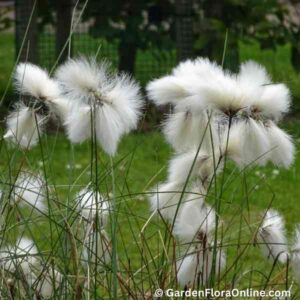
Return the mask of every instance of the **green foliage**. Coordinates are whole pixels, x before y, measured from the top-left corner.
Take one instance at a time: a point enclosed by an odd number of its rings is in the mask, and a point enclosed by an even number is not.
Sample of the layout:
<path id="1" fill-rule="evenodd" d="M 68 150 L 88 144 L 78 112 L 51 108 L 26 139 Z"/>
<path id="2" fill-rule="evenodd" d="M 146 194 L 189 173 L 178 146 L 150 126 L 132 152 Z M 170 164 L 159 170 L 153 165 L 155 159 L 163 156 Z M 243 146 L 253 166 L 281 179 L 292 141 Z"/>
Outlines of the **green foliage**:
<path id="1" fill-rule="evenodd" d="M 239 1 L 235 0 L 215 1 L 199 0 L 199 6 L 195 7 L 196 36 L 195 49 L 198 54 L 204 55 L 221 62 L 221 55 L 225 37 L 226 29 L 229 32 L 227 58 L 227 67 L 234 70 L 239 61 L 238 50 L 238 42 L 249 43 L 257 42 L 262 49 L 271 49 L 275 50 L 280 45 L 285 45 L 289 43 L 293 46 L 298 47 L 298 33 L 300 28 L 299 24 L 294 26 L 288 26 L 286 22 L 292 22 L 290 12 L 284 3 L 276 0 L 247 0 Z M 296 5 L 290 4 L 290 9 L 295 9 Z"/>
<path id="2" fill-rule="evenodd" d="M 175 277 L 176 252 L 177 258 L 184 254 L 188 246 L 180 243 L 171 237 L 168 226 L 158 216 L 150 217 L 149 206 L 146 201 L 149 190 L 165 178 L 167 162 L 170 155 L 170 148 L 159 133 L 146 134 L 132 134 L 124 138 L 119 148 L 119 152 L 113 163 L 115 182 L 111 181 L 111 169 L 108 157 L 98 150 L 99 158 L 98 170 L 100 179 L 99 190 L 105 195 L 111 193 L 113 183 L 116 188 L 116 209 L 113 213 L 117 216 L 117 228 L 116 232 L 119 278 L 118 298 L 128 298 L 128 293 L 134 298 L 149 298 L 157 287 L 179 289 Z M 113 298 L 110 292 L 112 271 L 110 264 L 95 276 L 88 274 L 82 254 L 82 238 L 80 234 L 81 222 L 76 212 L 75 203 L 75 194 L 90 181 L 90 144 L 86 143 L 72 147 L 63 135 L 51 135 L 43 137 L 42 144 L 27 152 L 8 147 L 2 140 L 0 144 L 0 154 L 7 159 L 0 161 L 0 186 L 10 187 L 16 175 L 21 169 L 39 172 L 46 176 L 50 194 L 47 199 L 51 212 L 42 215 L 30 209 L 10 208 L 6 206 L 8 224 L 0 232 L 2 237 L 1 244 L 14 243 L 17 237 L 21 234 L 33 239 L 38 248 L 37 257 L 54 265 L 64 276 L 70 289 L 69 297 L 76 292 L 74 281 L 73 258 L 71 251 L 70 235 L 75 239 L 79 257 L 79 277 L 89 281 L 92 288 L 95 279 L 97 290 L 83 288 L 81 298 L 86 299 L 88 294 L 93 298 Z M 224 222 L 222 233 L 222 246 L 228 257 L 227 270 L 214 282 L 213 288 L 221 290 L 231 287 L 242 289 L 249 287 L 255 289 L 283 289 L 290 287 L 292 280 L 291 273 L 287 274 L 285 268 L 277 264 L 272 274 L 273 265 L 261 257 L 259 246 L 256 242 L 255 235 L 263 211 L 270 206 L 279 210 L 286 219 L 289 239 L 291 241 L 295 225 L 299 222 L 299 207 L 298 203 L 300 172 L 300 159 L 299 154 L 291 170 L 280 170 L 274 173 L 274 167 L 270 165 L 246 171 L 242 173 L 231 165 L 226 169 L 224 191 L 222 202 L 221 215 Z M 299 146 L 299 124 L 292 124 L 287 127 Z M 214 191 L 216 187 L 216 194 L 220 186 L 218 181 L 206 200 L 214 206 Z M 294 282 L 292 295 L 299 296 L 299 286 Z M 0 292 L 3 296 L 7 290 L 5 285 L 0 285 Z M 63 288 L 56 290 L 56 299 L 64 299 L 59 295 Z M 17 293 L 14 299 L 26 299 Z M 5 282 L 7 278 L 1 273 L 0 278 Z M 71 225 L 68 230 L 66 224 Z M 171 238 L 171 243 L 166 242 Z"/>
<path id="3" fill-rule="evenodd" d="M 110 5 L 102 1 L 90 0 L 84 15 L 84 19 L 88 20 L 93 17 L 95 20 L 94 24 L 91 28 L 91 35 L 105 37 L 108 41 L 116 40 L 124 40 L 129 44 L 133 44 L 139 49 L 145 49 L 150 46 L 160 48 L 170 47 L 172 44 L 172 36 L 174 33 L 174 7 L 170 1 L 165 1 L 153 0 L 149 1 L 145 0 L 137 1 L 111 1 Z"/>
<path id="4" fill-rule="evenodd" d="M 0 31 L 6 30 L 12 26 L 12 18 L 8 15 L 12 12 L 13 8 L 14 7 L 0 7 Z"/>

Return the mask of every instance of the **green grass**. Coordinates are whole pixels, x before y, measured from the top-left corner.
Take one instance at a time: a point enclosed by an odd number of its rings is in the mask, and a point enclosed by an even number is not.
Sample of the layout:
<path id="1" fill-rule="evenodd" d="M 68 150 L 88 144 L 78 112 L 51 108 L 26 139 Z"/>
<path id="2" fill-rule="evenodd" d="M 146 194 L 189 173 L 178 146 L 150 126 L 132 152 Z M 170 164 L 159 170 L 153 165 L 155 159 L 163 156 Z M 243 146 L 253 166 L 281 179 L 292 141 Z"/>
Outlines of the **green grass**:
<path id="1" fill-rule="evenodd" d="M 0 69 L 0 98 L 1 100 L 3 94 L 5 91 L 11 73 L 12 73 L 15 60 L 16 56 L 15 55 L 15 51 L 14 36 L 10 33 L 1 33 L 0 36 L 0 62 L 1 60 Z M 9 93 L 12 94 L 12 88 L 10 88 Z"/>
<path id="2" fill-rule="evenodd" d="M 119 274 L 130 283 L 130 288 L 140 295 L 156 287 L 176 286 L 170 268 L 165 272 L 161 271 L 174 263 L 173 250 L 182 254 L 186 247 L 175 243 L 167 249 L 168 228 L 157 215 L 151 219 L 147 199 L 148 192 L 160 182 L 165 180 L 168 160 L 173 152 L 160 133 L 156 132 L 130 134 L 123 139 L 117 155 L 113 160 L 115 177 L 117 229 L 116 235 L 118 250 Z M 80 225 L 74 207 L 76 193 L 91 181 L 91 145 L 86 143 L 72 147 L 62 133 L 52 133 L 43 137 L 41 144 L 26 153 L 11 147 L 0 139 L 0 182 L 6 191 L 20 170 L 43 173 L 47 179 L 50 190 L 49 201 L 51 215 L 43 216 L 28 209 L 1 207 L 8 215 L 7 226 L 1 233 L 1 243 L 14 242 L 21 233 L 33 238 L 40 250 L 40 256 L 54 262 L 63 273 L 74 275 L 70 237 L 65 225 L 70 223 L 72 234 L 80 249 Z M 300 222 L 300 206 L 298 202 L 300 191 L 300 156 L 297 152 L 296 161 L 290 170 L 278 170 L 274 166 L 258 167 L 241 173 L 230 164 L 226 171 L 224 193 L 221 200 L 221 209 L 220 216 L 224 223 L 224 246 L 228 255 L 228 266 L 233 266 L 220 283 L 222 288 L 234 285 L 244 288 L 249 286 L 263 286 L 273 265 L 262 258 L 254 237 L 263 212 L 269 207 L 278 209 L 285 217 L 289 239 L 291 242 L 295 225 Z M 300 91 L 298 86 L 299 76 L 293 71 L 289 61 L 289 47 L 280 47 L 276 53 L 269 51 L 262 51 L 255 45 L 241 45 L 241 60 L 253 59 L 265 65 L 276 81 L 283 81 L 289 85 L 296 99 L 300 98 Z M 0 92 L 4 90 L 14 64 L 13 41 L 11 34 L 0 34 L 0 58 L 2 59 L 0 73 Z M 111 167 L 108 157 L 98 148 L 99 190 L 112 202 L 112 189 Z M 96 293 L 107 296 L 109 292 L 107 288 L 113 279 L 104 279 L 112 272 L 108 265 L 97 289 Z M 276 265 L 275 270 L 271 277 L 272 282 L 281 288 L 286 284 L 284 268 Z M 300 126 L 297 122 L 286 125 L 287 129 L 294 137 L 299 149 Z M 206 199 L 213 206 L 215 199 L 215 194 L 221 187 L 218 180 Z M 137 65 L 137 78 L 145 60 L 151 60 L 151 54 L 144 55 L 139 54 Z M 248 270 L 253 271 L 236 282 L 236 277 Z M 86 54 L 96 52 L 97 44 L 94 48 L 81 51 Z M 86 269 L 80 268 L 80 275 L 86 275 Z M 237 254 L 243 252 L 242 256 L 237 261 Z M 151 72 L 149 79 L 158 75 Z M 169 71 L 160 69 L 162 73 Z M 108 226 L 109 233 L 112 227 Z M 78 42 L 75 38 L 74 45 Z"/>
<path id="3" fill-rule="evenodd" d="M 145 291 L 150 287 L 160 287 L 162 283 L 157 282 L 158 274 L 157 268 L 161 268 L 158 258 L 163 254 L 162 241 L 167 229 L 159 217 L 155 217 L 148 223 L 150 213 L 146 194 L 159 182 L 163 181 L 166 177 L 167 162 L 172 152 L 161 135 L 155 132 L 144 134 L 131 134 L 123 139 L 119 147 L 118 155 L 114 159 L 114 163 L 117 209 L 117 236 L 119 271 L 125 277 L 133 273 L 132 284 L 142 284 Z M 0 154 L 2 158 L 0 165 L 2 183 L 7 183 L 8 178 L 13 177 L 20 169 L 43 173 L 46 172 L 47 181 L 52 191 L 49 198 L 52 213 L 51 220 L 29 210 L 16 210 L 10 213 L 10 221 L 2 242 L 14 241 L 22 233 L 33 238 L 44 257 L 54 257 L 57 264 L 63 268 L 70 257 L 68 253 L 62 253 L 60 247 L 55 250 L 50 247 L 51 240 L 61 239 L 65 218 L 71 225 L 74 220 L 75 193 L 90 182 L 90 144 L 75 145 L 73 149 L 62 134 L 52 135 L 42 138 L 43 152 L 39 146 L 25 153 L 1 143 Z M 237 254 L 247 245 L 245 252 L 239 261 L 237 275 L 246 270 L 254 270 L 251 278 L 247 275 L 236 286 L 246 288 L 251 280 L 253 286 L 262 285 L 265 279 L 259 273 L 267 275 L 273 265 L 262 258 L 259 248 L 254 245 L 253 236 L 261 219 L 261 214 L 269 207 L 278 209 L 285 217 L 290 242 L 291 242 L 295 225 L 300 222 L 299 196 L 300 192 L 300 155 L 297 155 L 296 161 L 290 170 L 279 170 L 279 174 L 274 173 L 275 167 L 271 165 L 264 167 L 257 167 L 242 174 L 230 165 L 226 172 L 224 194 L 221 201 L 221 218 L 224 223 L 224 243 L 228 257 L 228 266 L 234 266 Z M 98 148 L 100 181 L 99 190 L 112 201 L 112 184 L 108 157 Z M 288 129 L 299 146 L 300 130 L 299 125 L 288 125 Z M 223 281 L 221 286 L 231 285 L 235 270 L 231 270 Z M 214 195 L 212 192 L 207 198 L 207 202 L 214 206 Z M 283 288 L 284 278 L 280 277 L 276 282 L 278 288 Z M 79 238 L 75 222 L 73 227 L 75 238 Z M 107 291 L 99 286 L 99 292 L 107 295 Z M 73 158 L 75 163 L 74 169 L 70 168 Z M 283 268 L 276 265 L 277 274 Z M 176 251 L 182 252 L 186 247 L 180 247 Z M 64 206 L 70 201 L 69 209 Z M 170 278 L 165 284 L 171 284 Z M 145 272 L 139 272 L 141 267 Z"/>

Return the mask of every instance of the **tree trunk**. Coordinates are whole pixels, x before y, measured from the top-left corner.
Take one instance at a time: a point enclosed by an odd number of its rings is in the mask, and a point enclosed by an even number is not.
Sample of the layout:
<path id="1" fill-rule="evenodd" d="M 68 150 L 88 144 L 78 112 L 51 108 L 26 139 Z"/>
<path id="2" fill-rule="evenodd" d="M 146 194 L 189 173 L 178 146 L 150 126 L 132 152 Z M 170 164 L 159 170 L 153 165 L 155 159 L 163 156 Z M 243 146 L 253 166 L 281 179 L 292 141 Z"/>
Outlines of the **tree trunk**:
<path id="1" fill-rule="evenodd" d="M 59 56 L 59 62 L 63 61 L 68 57 L 69 53 L 69 45 L 65 45 L 69 37 L 70 33 L 72 18 L 73 0 L 58 0 L 57 3 L 57 15 L 56 38 L 56 54 L 58 58 Z"/>
<path id="2" fill-rule="evenodd" d="M 34 6 L 35 0 L 16 0 L 15 3 L 16 25 L 15 27 L 16 43 L 16 54 L 18 55 L 20 51 L 20 61 L 28 61 L 34 63 L 38 63 L 38 39 L 37 16 L 37 8 L 38 7 Z M 26 33 L 28 27 L 28 31 L 26 35 Z"/>
<path id="3" fill-rule="evenodd" d="M 127 41 L 124 38 L 120 40 L 119 49 L 118 47 L 119 61 L 119 71 L 122 71 L 127 72 L 131 74 L 134 74 L 135 69 L 135 65 L 137 50 L 135 43 Z"/>

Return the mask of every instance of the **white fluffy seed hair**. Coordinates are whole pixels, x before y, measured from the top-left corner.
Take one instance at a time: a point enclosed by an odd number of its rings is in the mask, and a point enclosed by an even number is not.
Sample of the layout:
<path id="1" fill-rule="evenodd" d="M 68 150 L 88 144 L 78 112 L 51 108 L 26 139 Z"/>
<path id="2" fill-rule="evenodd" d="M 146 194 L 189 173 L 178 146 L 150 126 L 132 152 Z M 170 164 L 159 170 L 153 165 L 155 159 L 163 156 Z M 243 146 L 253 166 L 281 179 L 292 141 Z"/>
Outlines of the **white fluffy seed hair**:
<path id="1" fill-rule="evenodd" d="M 148 98 L 151 100 L 157 105 L 173 104 L 176 108 L 177 111 L 194 111 L 201 112 L 207 108 L 206 100 L 198 91 L 197 87 L 202 80 L 201 76 L 209 77 L 211 75 L 211 79 L 216 76 L 215 71 L 219 74 L 219 70 L 216 65 L 212 64 L 206 59 L 199 59 L 195 61 L 189 60 L 181 63 L 175 68 L 173 70 L 172 74 L 152 81 L 146 87 Z M 210 70 L 214 74 L 208 74 Z M 222 69 L 220 74 L 223 74 Z"/>
<path id="2" fill-rule="evenodd" d="M 8 116 L 6 121 L 7 129 L 4 138 L 16 144 L 22 148 L 28 149 L 37 144 L 39 137 L 42 133 L 44 129 L 45 124 L 48 118 L 35 113 L 21 102 L 19 102 L 16 106 L 15 110 L 11 112 Z"/>
<path id="3" fill-rule="evenodd" d="M 211 152 L 192 150 L 185 153 L 179 154 L 174 157 L 169 163 L 168 176 L 168 181 L 173 182 L 178 182 L 185 183 L 189 176 L 189 180 L 198 179 L 203 183 L 208 183 L 216 172 L 217 173 L 222 169 L 222 165 L 218 164 L 220 157 L 218 151 L 215 151 L 215 157 L 211 154 L 207 154 Z"/>
<path id="4" fill-rule="evenodd" d="M 123 116 L 114 108 L 108 105 L 101 107 L 97 107 L 94 114 L 92 112 L 92 108 L 88 105 L 76 104 L 66 116 L 64 124 L 65 125 L 68 137 L 73 143 L 81 143 L 91 138 L 92 127 L 95 127 L 97 141 L 102 147 L 107 154 L 112 155 L 116 153 L 118 144 L 123 134 L 129 132 L 133 127 L 133 117 L 126 126 L 124 122 L 125 114 Z M 127 112 L 127 116 L 131 114 Z M 123 112 L 126 112 L 125 108 Z"/>
<path id="5" fill-rule="evenodd" d="M 202 285 L 207 285 L 211 274 L 213 262 L 213 249 L 208 244 L 204 245 L 199 244 L 197 249 L 195 249 L 186 255 L 177 262 L 177 278 L 180 286 L 185 287 L 192 287 L 199 284 Z M 215 273 L 217 276 L 223 271 L 226 266 L 226 256 L 224 251 L 220 248 L 218 248 L 217 251 L 215 268 L 216 266 Z"/>
<path id="6" fill-rule="evenodd" d="M 179 64 L 173 71 L 172 74 L 155 80 L 149 83 L 146 88 L 148 97 L 151 100 L 157 105 L 173 104 L 176 107 L 177 111 L 194 111 L 200 112 L 207 108 L 206 98 L 199 93 L 198 86 L 202 84 L 204 77 L 206 81 L 210 78 L 211 80 L 217 76 L 221 75 L 224 76 L 223 71 L 214 64 L 210 63 L 208 59 L 199 59 L 195 61 L 189 60 Z"/>
<path id="7" fill-rule="evenodd" d="M 221 67 L 205 58 L 199 58 L 195 60 L 188 60 L 180 64 L 173 70 L 172 74 L 161 78 L 154 81 L 149 84 L 147 89 L 149 98 L 158 105 L 170 103 L 176 105 L 180 105 L 189 111 L 199 110 L 199 104 L 208 108 L 216 109 L 225 112 L 231 111 L 236 112 L 244 110 L 247 111 L 254 109 L 255 113 L 267 118 L 271 118 L 278 121 L 284 113 L 288 112 L 290 105 L 290 93 L 287 87 L 283 84 L 273 84 L 265 68 L 258 64 L 251 61 L 243 63 L 238 74 L 230 74 L 229 72 L 223 71 Z M 187 101 L 188 98 L 196 99 L 196 101 Z"/>
<path id="8" fill-rule="evenodd" d="M 273 164 L 287 168 L 293 163 L 295 155 L 295 146 L 293 143 L 291 136 L 286 133 L 281 129 L 275 125 L 272 121 L 269 121 L 266 127 L 270 146 L 270 159 Z"/>
<path id="9" fill-rule="evenodd" d="M 226 111 L 230 109 L 239 110 L 243 108 L 244 104 L 244 97 L 243 91 L 239 86 L 237 82 L 236 77 L 227 72 L 224 72 L 221 67 L 205 58 L 199 58 L 194 61 L 188 61 L 180 64 L 178 67 L 173 70 L 173 74 L 179 79 L 188 76 L 190 80 L 193 79 L 196 84 L 192 85 L 189 89 L 191 95 L 198 95 L 203 103 L 207 104 L 211 108 L 218 109 L 222 111 Z M 190 109 L 193 110 L 194 106 Z"/>
<path id="10" fill-rule="evenodd" d="M 86 187 L 81 190 L 77 195 L 77 209 L 82 216 L 87 220 L 92 222 L 98 213 L 99 216 L 102 224 L 100 225 L 104 226 L 107 222 L 107 218 L 109 213 L 109 206 L 107 201 L 105 201 L 103 196 L 98 192 L 91 190 L 90 187 Z"/>
<path id="11" fill-rule="evenodd" d="M 65 122 L 70 140 L 73 142 L 81 142 L 91 137 L 91 126 L 95 124 L 96 135 L 97 141 L 109 155 L 114 155 L 117 149 L 118 143 L 123 134 L 127 133 L 136 128 L 141 114 L 143 103 L 139 85 L 135 81 L 125 74 L 117 75 L 113 75 L 108 72 L 108 66 L 104 63 L 98 64 L 94 58 L 88 59 L 81 58 L 74 60 L 69 60 L 57 70 L 56 76 L 61 85 L 66 97 L 75 104 L 73 108 L 67 116 Z M 93 110 L 93 118 L 90 117 Z M 99 101 L 98 97 L 102 98 Z"/>
<path id="12" fill-rule="evenodd" d="M 68 137 L 72 143 L 81 143 L 90 138 L 91 138 L 92 127 L 91 118 L 91 107 L 87 105 L 80 105 L 76 104 L 71 108 L 69 112 L 66 116 L 64 124 L 67 132 Z"/>
<path id="13" fill-rule="evenodd" d="M 238 79 L 240 82 L 251 83 L 251 82 L 258 86 L 262 86 L 270 84 L 271 82 L 269 75 L 264 67 L 253 61 L 248 61 L 241 64 L 238 76 Z"/>
<path id="14" fill-rule="evenodd" d="M 165 105 L 170 103 L 175 105 L 181 100 L 189 96 L 189 92 L 180 80 L 173 76 L 169 75 L 152 81 L 147 85 L 146 89 L 148 97 L 151 100 L 157 105 Z"/>
<path id="15" fill-rule="evenodd" d="M 153 211 L 159 211 L 163 218 L 167 219 L 168 221 L 172 222 L 175 217 L 178 205 L 180 200 L 183 195 L 184 184 L 176 182 L 168 182 L 158 185 L 157 189 L 153 190 L 149 199 L 152 212 Z M 187 187 L 184 193 L 188 193 L 189 189 Z M 179 206 L 178 213 L 181 211 Z M 182 197 L 182 203 L 185 201 Z"/>
<path id="16" fill-rule="evenodd" d="M 51 102 L 51 109 L 59 119 L 63 125 L 66 121 L 66 119 L 68 115 L 72 108 L 72 104 L 70 100 L 68 98 L 58 97 L 60 98 L 53 99 Z"/>
<path id="17" fill-rule="evenodd" d="M 292 250 L 291 263 L 295 279 L 298 281 L 296 282 L 300 282 L 300 224 L 297 225 L 295 232 L 295 237 L 294 242 L 292 248 Z"/>
<path id="18" fill-rule="evenodd" d="M 201 145 L 201 149 L 204 149 L 208 151 L 212 151 L 212 144 L 217 142 L 215 130 L 215 126 L 211 126 L 212 132 L 212 139 L 211 136 L 209 126 L 209 120 L 206 112 L 199 113 L 195 114 L 194 112 L 184 111 L 180 111 L 172 114 L 168 116 L 163 125 L 163 131 L 165 136 L 167 140 L 174 148 L 178 152 L 184 152 L 193 148 L 197 148 Z"/>
<path id="19" fill-rule="evenodd" d="M 14 186 L 13 195 L 13 199 L 16 204 L 22 207 L 26 206 L 30 206 L 31 208 L 41 212 L 45 212 L 47 210 L 47 206 L 45 205 L 46 189 L 46 184 L 44 178 L 40 175 L 36 175 L 22 172 L 17 179 Z"/>
<path id="20" fill-rule="evenodd" d="M 223 147 L 223 152 L 225 152 L 227 145 L 227 154 L 238 166 L 242 168 L 249 165 L 265 165 L 268 160 L 270 156 L 270 152 L 271 148 L 266 128 L 262 122 L 249 118 L 249 119 L 236 122 L 230 129 L 228 143 L 227 142 L 227 134 L 228 133 L 224 134 Z"/>
<path id="21" fill-rule="evenodd" d="M 44 70 L 37 66 L 30 63 L 20 63 L 17 67 L 15 73 L 15 84 L 19 92 L 22 94 L 28 95 L 36 98 L 48 100 L 57 99 L 60 95 L 60 91 L 58 83 L 51 79 L 48 74 L 46 70 Z"/>
<path id="22" fill-rule="evenodd" d="M 282 84 L 273 84 L 265 68 L 254 62 L 250 61 L 241 65 L 240 72 L 238 75 L 238 80 L 240 84 L 244 86 L 244 88 L 251 86 L 257 91 L 253 93 L 253 97 L 247 99 L 246 104 L 251 107 L 258 111 L 258 113 L 266 118 L 271 119 L 277 121 L 281 119 L 283 114 L 285 114 L 290 110 L 291 101 L 290 92 L 286 85 Z"/>
<path id="23" fill-rule="evenodd" d="M 222 68 L 214 62 L 210 61 L 208 58 L 204 58 L 200 57 L 193 60 L 189 59 L 183 62 L 179 63 L 179 65 L 173 69 L 172 74 L 178 78 L 196 76 L 201 79 L 205 78 L 205 77 L 209 79 L 210 80 L 214 80 L 212 79 L 224 76 Z"/>
<path id="24" fill-rule="evenodd" d="M 108 70 L 109 66 L 105 63 L 97 63 L 96 59 L 92 57 L 88 59 L 82 57 L 75 59 L 69 59 L 56 70 L 55 76 L 61 87 L 63 91 L 68 97 L 74 101 L 84 102 L 88 104 L 91 97 L 92 97 L 91 92 L 96 92 L 108 88 L 110 84 L 110 81 L 108 81 Z"/>
<path id="25" fill-rule="evenodd" d="M 289 90 L 285 84 L 272 84 L 264 86 L 262 95 L 253 104 L 257 109 L 263 113 L 261 114 L 267 118 L 270 118 L 277 122 L 281 119 L 283 115 L 289 112 L 291 104 L 291 98 Z"/>
<path id="26" fill-rule="evenodd" d="M 263 222 L 259 230 L 259 237 L 260 237 L 262 253 L 266 258 L 274 260 L 277 258 L 279 262 L 284 263 L 286 262 L 289 256 L 287 241 L 285 234 L 285 227 L 283 217 L 279 213 L 279 212 L 273 209 L 267 211 L 264 217 Z"/>
<path id="27" fill-rule="evenodd" d="M 211 266 L 209 264 L 210 260 L 208 257 L 207 253 L 189 253 L 177 262 L 177 278 L 179 285 L 183 287 L 187 286 L 188 287 L 192 287 L 199 282 L 201 285 L 205 285 L 208 279 L 210 274 L 210 270 Z M 205 261 L 208 263 L 204 264 L 204 262 Z"/>
<path id="28" fill-rule="evenodd" d="M 191 242 L 199 240 L 198 234 L 202 233 L 200 236 L 206 235 L 207 236 L 214 231 L 215 227 L 215 212 L 213 208 L 203 202 L 203 198 L 199 197 L 195 199 L 195 196 L 191 195 L 186 200 L 176 221 L 174 229 L 174 233 L 181 241 L 186 242 Z"/>
<path id="29" fill-rule="evenodd" d="M 7 246 L 3 247 L 0 251 L 0 263 L 4 269 L 12 273 L 16 272 L 17 270 L 21 270 L 26 277 L 31 274 L 33 269 L 35 268 L 38 263 L 36 256 L 38 252 L 37 248 L 31 240 L 25 237 L 20 237 L 17 241 L 15 245 Z"/>

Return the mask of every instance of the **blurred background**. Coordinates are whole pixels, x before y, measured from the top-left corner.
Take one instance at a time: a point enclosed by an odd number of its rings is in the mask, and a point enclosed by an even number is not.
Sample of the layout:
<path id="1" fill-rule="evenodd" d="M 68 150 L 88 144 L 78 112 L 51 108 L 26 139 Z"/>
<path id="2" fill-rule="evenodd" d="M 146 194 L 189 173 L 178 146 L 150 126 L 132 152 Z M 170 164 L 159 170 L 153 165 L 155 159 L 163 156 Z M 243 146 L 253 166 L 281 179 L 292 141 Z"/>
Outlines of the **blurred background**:
<path id="1" fill-rule="evenodd" d="M 220 63 L 224 60 L 224 67 L 237 72 L 240 62 L 250 59 L 256 60 L 265 66 L 272 75 L 274 82 L 283 81 L 291 88 L 294 98 L 293 112 L 290 117 L 296 119 L 300 108 L 300 88 L 299 84 L 300 60 L 300 1 L 290 0 L 133 0 L 52 0 L 26 0 L 4 1 L 0 0 L 0 95 L 3 101 L 2 112 L 13 100 L 13 93 L 9 79 L 16 61 L 30 61 L 41 65 L 51 71 L 69 56 L 86 55 L 97 55 L 101 58 L 106 58 L 111 61 L 114 68 L 132 73 L 143 86 L 150 80 L 167 73 L 181 60 L 198 56 L 206 56 Z M 156 113 L 152 112 L 149 116 L 155 124 Z"/>

